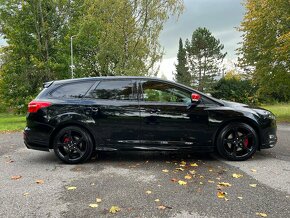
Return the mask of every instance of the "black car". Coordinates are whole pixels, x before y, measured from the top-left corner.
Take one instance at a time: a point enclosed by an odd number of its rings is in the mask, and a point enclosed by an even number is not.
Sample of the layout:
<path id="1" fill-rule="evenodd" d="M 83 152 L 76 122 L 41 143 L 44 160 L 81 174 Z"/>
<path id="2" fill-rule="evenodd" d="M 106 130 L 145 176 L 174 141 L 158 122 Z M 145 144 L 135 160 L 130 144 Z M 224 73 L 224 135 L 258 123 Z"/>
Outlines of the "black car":
<path id="1" fill-rule="evenodd" d="M 47 151 L 53 148 L 56 156 L 64 162 L 73 164 L 87 161 L 95 151 L 140 150 L 170 151 L 177 150 L 183 150 L 203 152 L 212 152 L 217 150 L 220 155 L 229 160 L 245 160 L 251 157 L 257 150 L 273 147 L 277 143 L 275 117 L 271 112 L 258 108 L 251 108 L 247 105 L 215 99 L 202 93 L 180 84 L 155 78 L 139 77 L 97 77 L 93 78 L 87 78 L 53 81 L 44 84 L 44 88 L 36 98 L 28 104 L 27 125 L 24 131 L 24 142 L 28 148 Z"/>

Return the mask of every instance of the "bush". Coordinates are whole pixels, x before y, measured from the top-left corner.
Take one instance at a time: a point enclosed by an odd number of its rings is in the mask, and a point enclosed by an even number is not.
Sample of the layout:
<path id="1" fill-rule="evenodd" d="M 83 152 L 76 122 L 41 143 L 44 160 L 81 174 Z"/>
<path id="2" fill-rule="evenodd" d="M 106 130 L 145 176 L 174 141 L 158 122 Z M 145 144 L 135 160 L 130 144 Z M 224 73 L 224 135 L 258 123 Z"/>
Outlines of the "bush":
<path id="1" fill-rule="evenodd" d="M 213 89 L 212 95 L 217 98 L 248 104 L 255 105 L 259 103 L 256 92 L 257 92 L 257 87 L 253 87 L 251 80 L 242 80 L 238 78 L 234 77 L 230 78 L 224 78 L 220 79 Z"/>

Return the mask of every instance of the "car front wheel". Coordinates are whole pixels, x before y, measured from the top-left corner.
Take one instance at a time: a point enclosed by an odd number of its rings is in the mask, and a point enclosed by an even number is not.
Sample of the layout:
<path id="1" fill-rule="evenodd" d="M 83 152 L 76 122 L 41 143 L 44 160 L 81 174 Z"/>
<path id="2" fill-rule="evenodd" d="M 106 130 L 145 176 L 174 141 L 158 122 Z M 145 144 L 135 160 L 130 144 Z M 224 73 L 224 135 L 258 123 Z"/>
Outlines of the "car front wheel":
<path id="1" fill-rule="evenodd" d="M 93 152 L 93 145 L 92 140 L 89 134 L 83 129 L 79 127 L 75 126 L 69 126 L 60 130 L 57 134 L 54 139 L 54 151 L 57 157 L 64 162 L 70 164 L 77 164 L 85 161 L 89 159 L 91 156 Z"/>
<path id="2" fill-rule="evenodd" d="M 258 136 L 255 130 L 249 125 L 245 123 L 231 123 L 224 127 L 219 134 L 217 140 L 217 149 L 220 155 L 225 158 L 229 160 L 240 161 L 249 159 L 256 151 L 258 147 Z"/>

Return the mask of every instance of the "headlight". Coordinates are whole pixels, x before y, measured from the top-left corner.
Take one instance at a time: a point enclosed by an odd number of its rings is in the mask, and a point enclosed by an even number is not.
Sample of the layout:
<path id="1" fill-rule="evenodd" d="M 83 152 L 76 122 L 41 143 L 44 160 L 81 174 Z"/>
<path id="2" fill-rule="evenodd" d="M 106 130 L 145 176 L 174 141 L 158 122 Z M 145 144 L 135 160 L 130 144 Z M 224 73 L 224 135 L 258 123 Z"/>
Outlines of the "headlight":
<path id="1" fill-rule="evenodd" d="M 271 112 L 266 110 L 260 109 L 252 109 L 255 111 L 265 119 L 272 119 L 272 120 L 276 119 L 275 115 Z"/>

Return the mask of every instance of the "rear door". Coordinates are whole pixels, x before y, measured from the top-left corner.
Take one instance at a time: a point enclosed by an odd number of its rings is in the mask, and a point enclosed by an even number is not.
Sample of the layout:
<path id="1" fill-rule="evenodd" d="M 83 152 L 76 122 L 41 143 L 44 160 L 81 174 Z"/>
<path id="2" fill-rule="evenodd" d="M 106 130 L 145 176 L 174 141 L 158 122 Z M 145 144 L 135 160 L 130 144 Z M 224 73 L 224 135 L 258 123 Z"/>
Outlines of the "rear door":
<path id="1" fill-rule="evenodd" d="M 100 137 L 104 143 L 102 146 L 118 149 L 123 149 L 132 147 L 135 144 L 139 142 L 140 120 L 139 105 L 137 97 L 136 84 L 135 80 L 127 79 L 118 80 L 114 79 L 110 80 L 106 79 L 100 81 L 95 88 L 92 89 L 88 94 L 90 101 L 88 108 L 86 109 L 86 113 L 90 113 L 95 122 L 94 129 L 96 136 Z"/>

